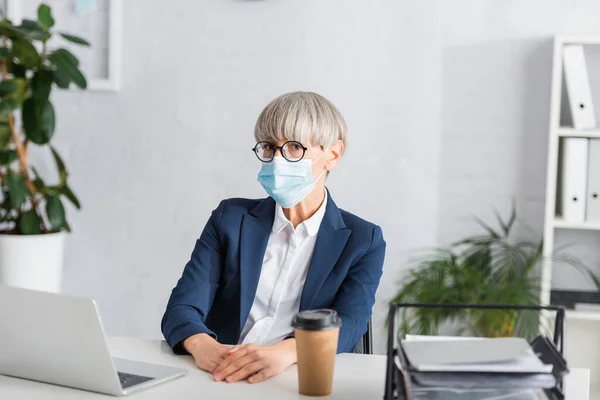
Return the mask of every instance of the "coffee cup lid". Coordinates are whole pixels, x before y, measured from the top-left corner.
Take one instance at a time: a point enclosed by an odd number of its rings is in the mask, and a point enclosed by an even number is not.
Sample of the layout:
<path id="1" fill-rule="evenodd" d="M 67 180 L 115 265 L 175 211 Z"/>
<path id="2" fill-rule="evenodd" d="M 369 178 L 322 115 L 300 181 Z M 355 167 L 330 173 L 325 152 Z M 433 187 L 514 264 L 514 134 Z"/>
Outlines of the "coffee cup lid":
<path id="1" fill-rule="evenodd" d="M 340 327 L 342 325 L 342 321 L 335 310 L 327 309 L 318 309 L 316 310 L 309 310 L 300 312 L 292 319 L 292 326 L 299 329 L 315 331 L 332 329 Z"/>

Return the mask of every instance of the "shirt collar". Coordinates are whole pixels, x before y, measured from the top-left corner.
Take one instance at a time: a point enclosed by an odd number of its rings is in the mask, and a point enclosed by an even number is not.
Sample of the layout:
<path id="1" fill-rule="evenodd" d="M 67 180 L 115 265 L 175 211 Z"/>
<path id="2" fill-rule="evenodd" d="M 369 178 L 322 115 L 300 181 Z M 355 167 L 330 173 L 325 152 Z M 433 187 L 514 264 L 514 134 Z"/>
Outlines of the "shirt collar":
<path id="1" fill-rule="evenodd" d="M 318 232 L 323 218 L 325 214 L 328 197 L 327 191 L 325 191 L 324 201 L 316 212 L 308 219 L 302 222 L 297 228 L 304 225 L 309 236 L 315 236 Z M 275 211 L 275 216 L 272 228 L 272 233 L 278 233 L 288 225 L 292 226 L 291 222 L 287 218 L 284 213 L 282 207 L 278 204 L 276 204 Z"/>

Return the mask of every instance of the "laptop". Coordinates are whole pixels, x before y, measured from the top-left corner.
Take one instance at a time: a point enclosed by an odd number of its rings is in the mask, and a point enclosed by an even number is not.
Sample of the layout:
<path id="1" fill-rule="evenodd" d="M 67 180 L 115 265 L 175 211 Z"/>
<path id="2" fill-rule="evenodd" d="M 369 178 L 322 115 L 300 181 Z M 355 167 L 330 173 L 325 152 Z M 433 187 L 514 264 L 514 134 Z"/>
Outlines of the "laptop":
<path id="1" fill-rule="evenodd" d="M 0 285 L 0 374 L 116 396 L 123 396 L 185 375 L 188 370 L 116 358 L 111 357 L 96 304 L 93 300 Z"/>

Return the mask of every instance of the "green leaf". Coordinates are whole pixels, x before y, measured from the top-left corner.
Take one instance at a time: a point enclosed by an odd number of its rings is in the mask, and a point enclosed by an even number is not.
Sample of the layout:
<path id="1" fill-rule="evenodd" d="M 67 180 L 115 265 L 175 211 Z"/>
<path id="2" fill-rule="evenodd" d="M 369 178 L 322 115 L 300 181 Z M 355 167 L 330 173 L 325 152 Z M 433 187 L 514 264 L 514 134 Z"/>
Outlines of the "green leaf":
<path id="1" fill-rule="evenodd" d="M 33 235 L 41 233 L 41 220 L 35 210 L 29 210 L 21 215 L 18 222 L 21 234 L 26 235 Z"/>
<path id="2" fill-rule="evenodd" d="M 31 68 L 38 66 L 40 63 L 40 57 L 34 45 L 25 38 L 16 38 L 12 40 L 12 48 L 13 56 L 19 60 L 20 64 L 26 67 Z"/>
<path id="3" fill-rule="evenodd" d="M 23 127 L 27 136 L 33 135 L 37 135 L 39 128 L 39 115 L 42 114 L 38 112 L 38 104 L 34 98 L 29 98 L 23 103 L 22 112 L 22 121 Z"/>
<path id="4" fill-rule="evenodd" d="M 46 205 L 46 211 L 48 218 L 53 230 L 57 231 L 63 228 L 66 221 L 65 214 L 65 210 L 63 205 L 59 197 L 55 195 L 51 195 L 47 198 Z"/>
<path id="5" fill-rule="evenodd" d="M 50 29 L 50 28 L 54 26 L 55 22 L 51 14 L 51 10 L 49 6 L 45 4 L 41 4 L 38 8 L 37 12 L 38 22 L 41 27 L 46 31 Z"/>
<path id="6" fill-rule="evenodd" d="M 17 26 L 16 28 L 21 30 L 24 31 L 33 31 L 38 30 L 38 31 L 42 29 L 41 25 L 39 25 L 37 21 L 32 20 L 28 19 L 24 19 L 21 21 L 21 25 Z"/>
<path id="7" fill-rule="evenodd" d="M 13 26 L 11 22 L 7 20 L 4 20 L 0 21 L 0 34 L 1 36 L 5 36 L 8 38 L 13 40 L 25 37 L 25 33 L 17 28 L 18 27 Z"/>
<path id="8" fill-rule="evenodd" d="M 75 194 L 72 191 L 67 185 L 63 185 L 63 186 L 59 188 L 59 193 L 65 196 L 78 210 L 82 208 L 79 201 Z"/>
<path id="9" fill-rule="evenodd" d="M 11 61 L 8 65 L 8 72 L 14 76 L 20 78 L 25 78 L 26 76 L 26 68 L 23 66 L 14 62 L 15 61 Z"/>
<path id="10" fill-rule="evenodd" d="M 4 96 L 4 100 L 9 99 L 13 100 L 20 104 L 24 101 L 24 100 L 29 94 L 29 88 L 27 80 L 24 78 L 16 78 L 11 80 L 15 84 L 17 89 L 12 93 Z"/>
<path id="11" fill-rule="evenodd" d="M 48 101 L 41 103 L 42 105 L 32 97 L 24 102 L 22 110 L 22 117 L 23 125 L 27 138 L 36 144 L 40 145 L 48 143 L 53 135 L 55 127 L 55 113 L 52 104 Z"/>
<path id="12" fill-rule="evenodd" d="M 1 60 L 5 58 L 10 54 L 10 50 L 8 48 L 4 47 L 0 47 L 0 60 Z"/>
<path id="13" fill-rule="evenodd" d="M 17 26 L 15 29 L 24 33 L 29 40 L 34 40 L 47 41 L 52 35 L 44 29 L 37 21 L 27 19 L 23 19 L 20 26 Z"/>
<path id="14" fill-rule="evenodd" d="M 41 122 L 40 129 L 42 133 L 44 138 L 46 139 L 45 144 L 49 141 L 53 135 L 55 128 L 56 119 L 55 118 L 55 112 L 52 104 L 50 101 L 46 101 L 42 109 L 41 118 Z M 36 144 L 42 144 L 41 142 Z"/>
<path id="15" fill-rule="evenodd" d="M 499 239 L 501 236 L 496 232 L 488 225 L 479 218 L 478 217 L 474 217 L 474 219 L 476 222 L 478 224 L 488 232 L 491 237 L 495 239 Z"/>
<path id="16" fill-rule="evenodd" d="M 53 71 L 53 80 L 57 85 L 59 88 L 66 89 L 69 87 L 71 81 L 70 80 L 68 76 L 64 71 L 60 70 L 55 70 L 57 71 Z"/>
<path id="17" fill-rule="evenodd" d="M 31 168 L 36 178 L 36 179 L 40 179 L 41 180 L 40 176 L 36 168 L 32 166 L 31 167 Z"/>
<path id="18" fill-rule="evenodd" d="M 11 207 L 15 209 L 20 209 L 20 208 L 26 200 L 27 192 L 26 184 L 21 175 L 9 170 L 7 177 L 7 184 L 9 192 L 9 196 Z"/>
<path id="19" fill-rule="evenodd" d="M 38 102 L 43 103 L 48 100 L 51 91 L 51 87 L 53 80 L 53 72 L 48 70 L 37 70 L 31 79 L 32 95 Z"/>
<path id="20" fill-rule="evenodd" d="M 0 123 L 0 149 L 2 149 L 6 147 L 9 142 L 10 144 L 11 138 L 10 131 L 9 127 L 7 123 Z"/>
<path id="21" fill-rule="evenodd" d="M 42 194 L 47 195 L 48 193 L 48 189 L 46 185 L 40 176 L 37 170 L 32 166 L 31 168 L 35 176 L 33 183 L 37 191 Z"/>
<path id="22" fill-rule="evenodd" d="M 73 55 L 64 49 L 59 49 L 50 54 L 50 59 L 55 66 L 58 73 L 63 74 L 79 87 L 83 89 L 87 88 L 87 82 L 84 76 L 78 68 L 77 65 L 78 61 Z"/>
<path id="23" fill-rule="evenodd" d="M 596 286 L 598 291 L 600 291 L 600 277 L 590 270 L 588 273 L 590 277 Z"/>
<path id="24" fill-rule="evenodd" d="M 77 57 L 74 55 L 68 50 L 63 48 L 59 48 L 61 49 L 57 49 L 54 53 L 58 53 L 61 57 L 65 57 L 66 60 L 71 64 L 77 67 L 78 67 L 80 63 Z"/>
<path id="25" fill-rule="evenodd" d="M 12 210 L 10 203 L 9 195 L 6 187 L 0 189 L 0 191 L 2 194 L 2 203 L 0 203 L 0 209 L 3 209 L 9 212 Z"/>
<path id="26" fill-rule="evenodd" d="M 90 43 L 86 40 L 82 38 L 69 34 L 60 32 L 62 33 L 59 34 L 65 39 L 73 43 L 74 43 L 86 46 L 90 46 Z"/>
<path id="27" fill-rule="evenodd" d="M 9 164 L 16 160 L 17 157 L 17 153 L 13 150 L 6 150 L 4 151 L 0 151 L 0 165 L 4 165 Z"/>
<path id="28" fill-rule="evenodd" d="M 27 37 L 31 39 L 32 40 L 36 40 L 44 42 L 48 41 L 51 37 L 51 33 L 40 30 L 41 31 L 31 31 L 27 33 Z"/>
<path id="29" fill-rule="evenodd" d="M 5 99 L 0 102 L 0 114 L 4 115 L 8 115 L 11 112 L 19 108 L 19 104 L 16 100 L 12 99 Z"/>
<path id="30" fill-rule="evenodd" d="M 66 186 L 66 182 L 68 175 L 65 165 L 62 159 L 59 154 L 53 146 L 51 146 L 51 150 L 59 173 L 60 182 L 62 186 Z"/>
<path id="31" fill-rule="evenodd" d="M 4 80 L 0 82 L 0 97 L 4 97 L 5 96 L 13 93 L 17 91 L 18 87 L 17 83 L 13 80 Z"/>

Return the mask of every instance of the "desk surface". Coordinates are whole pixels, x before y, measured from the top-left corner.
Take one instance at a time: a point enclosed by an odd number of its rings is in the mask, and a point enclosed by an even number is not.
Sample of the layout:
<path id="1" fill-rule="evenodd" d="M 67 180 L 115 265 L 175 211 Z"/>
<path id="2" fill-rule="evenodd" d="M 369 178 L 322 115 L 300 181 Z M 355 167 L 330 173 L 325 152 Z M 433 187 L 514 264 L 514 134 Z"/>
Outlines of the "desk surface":
<path id="1" fill-rule="evenodd" d="M 174 356 L 164 341 L 122 338 L 109 338 L 109 344 L 113 356 L 122 358 L 187 368 L 191 372 L 186 376 L 125 397 L 137 400 L 160 399 L 192 400 L 233 399 L 242 398 L 246 400 L 263 399 L 281 400 L 307 398 L 297 393 L 297 371 L 295 366 L 291 367 L 282 374 L 259 384 L 250 385 L 244 381 L 233 384 L 214 382 L 209 374 L 197 369 L 190 356 Z M 338 355 L 336 362 L 333 394 L 329 399 L 382 399 L 383 395 L 385 372 L 385 356 L 369 356 L 350 354 Z M 15 400 L 43 399 L 48 400 L 67 400 L 106 399 L 111 397 L 103 395 L 14 378 L 0 376 L 0 398 Z M 566 384 L 567 388 L 566 400 L 588 400 L 589 370 L 573 369 Z"/>

